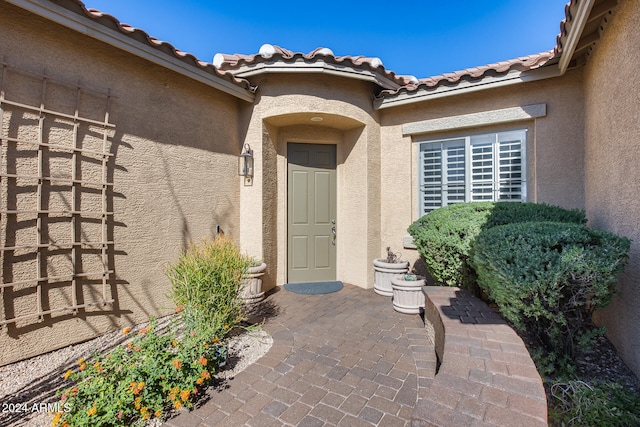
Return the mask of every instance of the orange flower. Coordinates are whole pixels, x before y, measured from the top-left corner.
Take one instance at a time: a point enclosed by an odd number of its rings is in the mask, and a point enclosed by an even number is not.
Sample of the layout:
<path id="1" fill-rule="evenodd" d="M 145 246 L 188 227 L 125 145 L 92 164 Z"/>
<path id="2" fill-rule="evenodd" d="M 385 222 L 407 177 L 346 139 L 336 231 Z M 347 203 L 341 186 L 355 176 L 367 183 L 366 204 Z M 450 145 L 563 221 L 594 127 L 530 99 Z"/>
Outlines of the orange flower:
<path id="1" fill-rule="evenodd" d="M 198 361 L 202 366 L 206 366 L 208 362 L 206 358 L 204 357 L 200 357 L 198 360 Z"/>
<path id="2" fill-rule="evenodd" d="M 127 327 L 122 330 L 122 334 L 124 335 L 128 334 L 131 330 L 131 328 L 129 327 Z"/>
<path id="3" fill-rule="evenodd" d="M 229 325 L 227 324 L 225 324 L 224 327 L 225 330 L 229 329 Z"/>
<path id="4" fill-rule="evenodd" d="M 141 347 L 137 346 L 135 348 L 134 346 L 134 351 L 140 351 L 141 349 Z"/>
<path id="5" fill-rule="evenodd" d="M 196 380 L 196 384 L 201 385 L 204 381 L 205 380 L 201 377 Z"/>
<path id="6" fill-rule="evenodd" d="M 84 363 L 80 365 L 79 370 L 82 371 L 85 369 L 86 369 L 86 364 Z"/>
<path id="7" fill-rule="evenodd" d="M 100 364 L 99 360 L 98 362 L 94 363 L 93 367 L 97 369 L 98 368 L 99 368 L 101 364 Z"/>
<path id="8" fill-rule="evenodd" d="M 187 402 L 190 396 L 191 392 L 190 390 L 182 390 L 180 394 L 180 398 L 181 398 L 183 402 Z"/>
<path id="9" fill-rule="evenodd" d="M 87 415 L 90 416 L 95 415 L 97 413 L 97 409 L 95 406 L 93 407 L 87 411 Z"/>
<path id="10" fill-rule="evenodd" d="M 143 414 L 147 413 L 148 411 L 148 407 L 143 407 L 140 409 L 140 413 Z"/>
<path id="11" fill-rule="evenodd" d="M 72 371 L 71 370 L 67 370 L 64 375 L 64 379 L 68 379 L 72 373 Z"/>
<path id="12" fill-rule="evenodd" d="M 205 371 L 204 370 L 201 374 L 201 378 L 205 379 L 209 379 L 210 377 L 210 376 L 209 372 Z"/>
<path id="13" fill-rule="evenodd" d="M 138 333 L 138 335 L 144 335 L 148 332 L 148 328 L 145 328 L 141 329 Z"/>
<path id="14" fill-rule="evenodd" d="M 76 393 L 78 392 L 78 387 L 73 387 L 71 391 L 71 392 L 75 394 Z"/>
<path id="15" fill-rule="evenodd" d="M 212 340 L 213 343 L 217 343 L 221 340 L 217 337 L 214 337 Z"/>
<path id="16" fill-rule="evenodd" d="M 184 306 L 182 305 L 181 305 L 176 308 L 176 312 L 178 313 L 184 310 Z"/>
<path id="17" fill-rule="evenodd" d="M 174 405 L 173 405 L 176 410 L 180 409 L 182 407 L 182 403 L 178 400 L 174 402 Z"/>
<path id="18" fill-rule="evenodd" d="M 174 359 L 172 362 L 172 363 L 177 370 L 181 369 L 182 365 L 181 361 L 178 359 Z"/>
<path id="19" fill-rule="evenodd" d="M 61 401 L 65 401 L 67 398 L 68 397 L 66 393 L 62 394 L 60 399 Z"/>
<path id="20" fill-rule="evenodd" d="M 154 414 L 155 417 L 157 418 L 161 417 L 162 413 L 162 410 L 158 409 L 160 410 L 156 410 Z"/>
<path id="21" fill-rule="evenodd" d="M 81 358 L 77 360 L 77 364 L 79 365 L 83 364 L 85 360 L 84 358 Z"/>
<path id="22" fill-rule="evenodd" d="M 130 349 L 131 349 L 132 345 L 133 347 L 133 342 L 129 342 L 127 345 L 127 348 Z"/>
<path id="23" fill-rule="evenodd" d="M 148 420 L 150 419 L 150 415 L 149 413 L 145 413 L 142 418 L 144 419 L 142 420 Z"/>
<path id="24" fill-rule="evenodd" d="M 65 421 L 61 426 L 62 427 L 70 427 L 69 423 Z"/>
<path id="25" fill-rule="evenodd" d="M 57 412 L 52 421 L 52 425 L 53 427 L 57 426 L 57 425 L 60 420 L 62 416 L 62 412 Z"/>
<path id="26" fill-rule="evenodd" d="M 174 339 L 172 342 L 172 346 L 174 347 L 176 346 L 178 342 L 177 339 Z"/>

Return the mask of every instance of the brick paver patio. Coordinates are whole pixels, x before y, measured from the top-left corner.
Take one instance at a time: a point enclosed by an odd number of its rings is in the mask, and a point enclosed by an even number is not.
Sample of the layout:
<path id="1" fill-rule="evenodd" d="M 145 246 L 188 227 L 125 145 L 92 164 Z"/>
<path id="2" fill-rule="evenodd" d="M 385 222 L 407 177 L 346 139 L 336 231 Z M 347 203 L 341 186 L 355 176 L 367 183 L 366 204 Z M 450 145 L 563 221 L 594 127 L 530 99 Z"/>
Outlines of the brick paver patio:
<path id="1" fill-rule="evenodd" d="M 419 388 L 430 386 L 435 370 L 436 358 L 433 346 L 428 340 L 423 321 L 419 315 L 400 314 L 393 310 L 391 300 L 364 289 L 346 284 L 340 292 L 321 295 L 300 295 L 281 289 L 267 298 L 265 305 L 273 314 L 267 317 L 264 328 L 274 339 L 273 346 L 265 356 L 219 388 L 209 392 L 210 399 L 197 409 L 182 413 L 166 422 L 167 426 L 305 426 L 410 426 L 411 414 L 416 403 Z"/>

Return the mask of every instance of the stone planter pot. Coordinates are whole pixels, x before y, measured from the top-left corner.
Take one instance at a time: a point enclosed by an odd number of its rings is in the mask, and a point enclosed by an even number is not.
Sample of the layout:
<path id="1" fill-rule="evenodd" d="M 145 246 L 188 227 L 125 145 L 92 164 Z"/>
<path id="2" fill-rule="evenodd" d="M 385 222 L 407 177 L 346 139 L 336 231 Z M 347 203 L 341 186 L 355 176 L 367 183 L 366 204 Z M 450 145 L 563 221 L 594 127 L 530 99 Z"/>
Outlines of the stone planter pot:
<path id="1" fill-rule="evenodd" d="M 262 289 L 262 277 L 266 271 L 267 266 L 264 262 L 257 266 L 249 267 L 247 271 L 243 276 L 242 287 L 240 294 L 241 299 L 243 300 L 245 304 L 252 304 L 263 300 L 265 296 L 265 292 Z"/>
<path id="2" fill-rule="evenodd" d="M 404 275 L 398 275 L 391 278 L 391 283 L 393 291 L 393 306 L 395 310 L 401 313 L 412 314 L 418 314 L 425 307 L 425 297 L 422 291 L 423 286 L 425 286 L 425 278 L 422 276 L 417 276 L 415 281 L 404 280 Z"/>
<path id="3" fill-rule="evenodd" d="M 391 285 L 391 278 L 396 275 L 408 272 L 409 268 L 409 261 L 402 261 L 394 263 L 387 263 L 384 258 L 373 260 L 374 272 L 374 290 L 378 295 L 387 296 L 393 296 L 393 291 Z"/>

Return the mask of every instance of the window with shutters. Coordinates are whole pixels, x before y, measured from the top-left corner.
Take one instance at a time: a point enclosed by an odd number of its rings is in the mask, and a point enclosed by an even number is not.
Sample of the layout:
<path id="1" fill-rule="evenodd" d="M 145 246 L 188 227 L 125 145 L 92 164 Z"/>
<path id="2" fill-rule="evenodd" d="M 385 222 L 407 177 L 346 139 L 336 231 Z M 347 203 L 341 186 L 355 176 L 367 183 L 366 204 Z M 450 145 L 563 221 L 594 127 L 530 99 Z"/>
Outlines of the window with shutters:
<path id="1" fill-rule="evenodd" d="M 526 201 L 526 130 L 515 130 L 511 131 L 470 135 L 463 137 L 420 142 L 419 161 L 419 212 L 420 216 L 440 207 L 455 203 L 475 201 Z"/>

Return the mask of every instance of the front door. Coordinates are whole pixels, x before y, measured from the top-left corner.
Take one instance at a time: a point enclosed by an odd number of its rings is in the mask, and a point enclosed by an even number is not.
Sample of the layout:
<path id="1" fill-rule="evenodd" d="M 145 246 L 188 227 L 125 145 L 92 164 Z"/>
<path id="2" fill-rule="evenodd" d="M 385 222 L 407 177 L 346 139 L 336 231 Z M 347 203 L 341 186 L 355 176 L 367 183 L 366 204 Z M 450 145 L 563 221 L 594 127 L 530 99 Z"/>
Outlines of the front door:
<path id="1" fill-rule="evenodd" d="M 336 280 L 336 145 L 288 143 L 288 283 Z"/>

